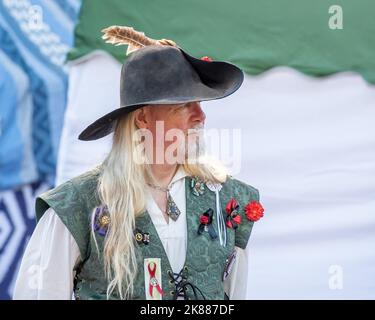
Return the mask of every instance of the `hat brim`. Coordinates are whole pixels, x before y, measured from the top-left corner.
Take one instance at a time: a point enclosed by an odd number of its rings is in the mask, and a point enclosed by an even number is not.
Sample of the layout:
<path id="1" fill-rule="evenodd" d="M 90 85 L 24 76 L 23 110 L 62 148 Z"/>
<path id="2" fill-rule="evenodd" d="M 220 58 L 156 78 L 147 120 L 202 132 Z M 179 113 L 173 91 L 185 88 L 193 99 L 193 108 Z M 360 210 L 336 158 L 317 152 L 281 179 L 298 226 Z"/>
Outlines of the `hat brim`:
<path id="1" fill-rule="evenodd" d="M 198 92 L 190 97 L 171 97 L 170 99 L 147 101 L 143 101 L 134 105 L 121 106 L 115 110 L 108 113 L 95 121 L 80 133 L 79 140 L 88 141 L 99 139 L 113 132 L 117 119 L 145 105 L 154 104 L 177 104 L 196 101 L 204 101 L 220 99 L 230 95 L 239 89 L 244 79 L 244 75 L 241 69 L 230 63 L 222 61 L 208 61 L 195 58 L 191 56 L 179 48 L 196 72 L 200 78 L 201 84 Z"/>

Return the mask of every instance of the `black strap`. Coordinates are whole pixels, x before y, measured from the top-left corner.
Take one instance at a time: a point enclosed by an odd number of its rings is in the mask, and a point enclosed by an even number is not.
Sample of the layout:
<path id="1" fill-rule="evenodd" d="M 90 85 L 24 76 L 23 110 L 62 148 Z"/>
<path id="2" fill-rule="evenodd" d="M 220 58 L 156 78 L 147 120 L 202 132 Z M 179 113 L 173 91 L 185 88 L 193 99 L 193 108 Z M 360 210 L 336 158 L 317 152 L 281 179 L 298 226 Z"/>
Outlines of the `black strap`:
<path id="1" fill-rule="evenodd" d="M 170 272 L 168 274 L 173 281 L 174 281 L 175 287 L 174 295 L 173 296 L 173 300 L 177 300 L 178 297 L 184 297 L 184 300 L 189 300 L 188 296 L 187 296 L 185 290 L 186 292 L 187 286 L 191 288 L 193 292 L 195 300 L 199 300 L 198 295 L 199 293 L 203 299 L 203 300 L 207 300 L 206 299 L 204 295 L 200 289 L 192 283 L 188 281 L 187 280 L 187 276 L 184 272 L 184 269 L 180 269 L 182 270 L 178 273 L 174 273 Z"/>

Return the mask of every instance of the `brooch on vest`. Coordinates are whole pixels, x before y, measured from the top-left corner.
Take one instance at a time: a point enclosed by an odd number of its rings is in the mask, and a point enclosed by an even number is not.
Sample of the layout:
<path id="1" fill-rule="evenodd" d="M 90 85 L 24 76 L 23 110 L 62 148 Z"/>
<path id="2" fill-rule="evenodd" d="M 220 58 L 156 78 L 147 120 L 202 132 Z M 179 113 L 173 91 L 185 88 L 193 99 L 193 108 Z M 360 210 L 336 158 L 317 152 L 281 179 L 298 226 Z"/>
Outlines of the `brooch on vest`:
<path id="1" fill-rule="evenodd" d="M 192 192 L 195 196 L 199 196 L 203 194 L 205 190 L 205 184 L 203 180 L 197 176 L 196 176 L 191 179 L 191 190 Z"/>
<path id="2" fill-rule="evenodd" d="M 230 274 L 236 260 L 236 256 L 237 254 L 236 250 L 233 250 L 233 251 L 227 259 L 226 258 L 224 270 L 222 276 L 222 280 L 224 281 L 229 275 Z"/>
<path id="3" fill-rule="evenodd" d="M 143 244 L 148 245 L 150 241 L 150 237 L 149 233 L 143 232 L 140 229 L 136 228 L 134 232 L 136 242 L 139 244 Z"/>
<path id="4" fill-rule="evenodd" d="M 164 295 L 164 291 L 162 289 L 161 265 L 161 258 L 145 258 L 144 261 L 144 270 L 145 288 L 145 292 L 146 300 L 162 300 L 162 296 Z"/>
<path id="5" fill-rule="evenodd" d="M 209 208 L 208 210 L 201 215 L 199 219 L 200 223 L 200 224 L 198 228 L 198 235 L 204 234 L 203 233 L 204 231 L 208 232 L 212 240 L 217 238 L 217 236 L 216 232 L 212 224 L 213 218 L 213 209 Z"/>
<path id="6" fill-rule="evenodd" d="M 110 218 L 107 206 L 100 206 L 95 209 L 93 225 L 94 231 L 98 233 L 101 236 L 105 236 L 108 230 L 110 222 Z"/>

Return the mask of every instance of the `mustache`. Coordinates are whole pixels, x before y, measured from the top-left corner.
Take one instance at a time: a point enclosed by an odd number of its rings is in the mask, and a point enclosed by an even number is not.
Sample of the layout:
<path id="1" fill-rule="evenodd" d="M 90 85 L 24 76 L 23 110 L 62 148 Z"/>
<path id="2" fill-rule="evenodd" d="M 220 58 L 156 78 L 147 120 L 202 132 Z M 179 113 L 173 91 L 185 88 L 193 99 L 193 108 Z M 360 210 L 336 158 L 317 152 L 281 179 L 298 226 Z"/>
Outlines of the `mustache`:
<path id="1" fill-rule="evenodd" d="M 189 135 L 190 134 L 194 134 L 198 133 L 203 130 L 204 130 L 204 123 L 200 123 L 196 125 L 189 129 L 188 130 L 187 134 Z"/>

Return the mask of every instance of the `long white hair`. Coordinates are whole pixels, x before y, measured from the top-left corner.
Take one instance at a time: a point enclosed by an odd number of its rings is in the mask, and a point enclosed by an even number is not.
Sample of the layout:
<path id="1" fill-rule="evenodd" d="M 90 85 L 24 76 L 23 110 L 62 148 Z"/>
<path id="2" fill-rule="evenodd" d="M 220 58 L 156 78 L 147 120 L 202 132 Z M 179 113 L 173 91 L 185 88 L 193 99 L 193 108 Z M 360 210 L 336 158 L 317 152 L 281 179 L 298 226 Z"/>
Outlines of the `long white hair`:
<path id="1" fill-rule="evenodd" d="M 135 121 L 136 112 L 130 112 L 129 114 L 119 119 L 115 128 L 112 147 L 110 152 L 102 164 L 98 187 L 98 193 L 102 204 L 107 205 L 110 218 L 110 225 L 106 235 L 103 254 L 105 272 L 108 282 L 107 299 L 116 289 L 121 299 L 128 299 L 132 297 L 134 289 L 134 280 L 138 271 L 136 257 L 136 247 L 134 238 L 135 218 L 144 212 L 146 207 L 146 181 L 153 181 L 150 164 L 145 163 L 139 164 L 139 161 L 134 161 L 135 157 L 140 160 L 145 154 L 140 154 L 142 149 L 138 147 L 139 141 L 133 137 L 138 131 Z M 198 176 L 207 181 L 218 183 L 224 182 L 227 177 L 227 169 L 219 162 L 198 162 L 190 165 L 186 160 L 182 165 L 189 176 Z"/>

